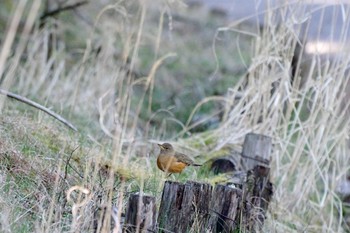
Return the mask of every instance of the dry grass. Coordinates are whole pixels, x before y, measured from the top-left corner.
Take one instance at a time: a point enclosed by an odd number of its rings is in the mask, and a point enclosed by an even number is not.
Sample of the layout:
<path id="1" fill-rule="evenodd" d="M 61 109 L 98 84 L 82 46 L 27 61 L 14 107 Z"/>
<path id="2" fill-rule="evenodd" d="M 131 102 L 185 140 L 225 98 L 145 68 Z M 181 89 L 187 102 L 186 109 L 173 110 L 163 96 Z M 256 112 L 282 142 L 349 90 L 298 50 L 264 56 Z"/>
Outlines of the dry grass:
<path id="1" fill-rule="evenodd" d="M 287 17 L 281 25 L 276 26 L 271 13 L 263 32 L 259 34 L 238 30 L 236 25 L 221 27 L 211 33 L 201 31 L 200 20 L 185 17 L 183 3 L 122 1 L 102 6 L 98 1 L 88 4 L 93 23 L 71 29 L 72 25 L 59 18 L 48 23 L 42 28 L 34 23 L 39 11 L 39 0 L 23 5 L 19 0 L 12 15 L 10 30 L 5 35 L 0 57 L 1 88 L 9 89 L 50 106 L 67 117 L 79 127 L 81 133 L 73 134 L 44 115 L 2 98 L 0 106 L 0 149 L 1 161 L 0 186 L 1 232 L 51 232 L 76 231 L 87 232 L 93 228 L 95 209 L 103 208 L 110 214 L 113 205 L 123 211 L 129 193 L 138 191 L 152 193 L 159 199 L 164 177 L 155 167 L 155 142 L 168 140 L 195 154 L 213 154 L 225 147 L 240 148 L 248 131 L 272 136 L 274 143 L 272 158 L 272 178 L 275 185 L 275 194 L 264 228 L 265 232 L 342 232 L 350 229 L 345 229 L 342 203 L 337 193 L 337 184 L 349 170 L 349 105 L 344 97 L 349 83 L 348 67 L 350 59 L 341 55 L 332 63 L 317 56 L 311 57 L 309 73 L 296 72 L 304 77 L 301 89 L 299 85 L 300 76 L 290 79 L 291 62 L 298 39 L 299 22 Z M 202 173 L 190 170 L 178 179 L 207 179 Z M 63 37 L 85 44 L 84 50 L 71 50 Z M 213 119 L 220 122 L 205 133 L 192 134 Z M 109 218 L 101 218 L 98 222 L 100 232 L 110 232 Z M 236 80 L 231 74 L 246 64 L 247 73 Z M 82 32 L 70 37 L 60 32 L 65 28 L 72 31 L 82 28 Z M 184 17 L 185 23 L 179 25 L 172 17 Z M 207 47 L 202 49 L 195 46 L 200 37 L 205 39 L 200 44 Z M 240 42 L 242 38 L 249 42 L 238 47 L 231 41 Z M 247 59 L 248 48 L 252 48 L 251 60 Z M 21 12 L 28 7 L 33 7 L 29 14 Z M 199 37 L 193 37 L 192 31 L 198 32 Z M 209 88 L 219 83 L 220 88 Z M 51 40 L 58 42 L 50 47 Z M 19 25 L 22 32 L 15 32 Z M 298 6 L 293 6 L 302 14 Z"/>

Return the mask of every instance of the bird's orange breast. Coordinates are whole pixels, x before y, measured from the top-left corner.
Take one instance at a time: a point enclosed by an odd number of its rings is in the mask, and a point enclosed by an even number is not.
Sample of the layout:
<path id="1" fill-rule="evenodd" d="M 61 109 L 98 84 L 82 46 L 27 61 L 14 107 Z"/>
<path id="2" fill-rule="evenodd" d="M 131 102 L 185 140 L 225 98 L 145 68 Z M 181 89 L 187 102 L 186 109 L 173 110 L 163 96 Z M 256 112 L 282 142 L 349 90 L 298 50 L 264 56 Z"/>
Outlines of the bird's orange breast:
<path id="1" fill-rule="evenodd" d="M 181 173 L 183 169 L 188 165 L 184 163 L 177 161 L 177 159 L 175 157 L 171 156 L 159 156 L 157 160 L 157 165 L 160 170 L 170 173 Z"/>

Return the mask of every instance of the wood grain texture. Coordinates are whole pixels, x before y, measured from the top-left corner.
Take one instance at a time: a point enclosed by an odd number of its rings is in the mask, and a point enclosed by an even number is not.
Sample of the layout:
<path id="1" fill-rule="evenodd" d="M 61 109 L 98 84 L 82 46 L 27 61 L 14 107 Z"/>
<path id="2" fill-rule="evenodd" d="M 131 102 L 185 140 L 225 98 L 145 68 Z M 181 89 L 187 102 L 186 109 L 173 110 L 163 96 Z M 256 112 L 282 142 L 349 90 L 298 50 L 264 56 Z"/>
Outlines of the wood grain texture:
<path id="1" fill-rule="evenodd" d="M 194 182 L 190 181 L 183 184 L 176 182 L 166 181 L 164 188 L 159 212 L 158 221 L 159 232 L 188 232 L 190 229 L 195 232 L 203 232 L 209 216 L 209 204 L 212 192 L 212 187 L 210 184 Z"/>
<path id="2" fill-rule="evenodd" d="M 245 170 L 247 171 L 252 169 L 257 165 L 264 166 L 268 166 L 270 161 L 271 152 L 272 146 L 272 141 L 271 137 L 259 134 L 250 133 L 246 135 L 243 146 L 242 155 L 242 164 Z"/>
<path id="3" fill-rule="evenodd" d="M 239 208 L 242 197 L 242 190 L 234 188 L 224 185 L 216 185 L 216 186 L 213 192 L 212 198 L 210 204 L 210 217 L 208 223 L 207 230 L 213 233 L 226 232 L 228 233 L 233 231 L 239 229 Z"/>
<path id="4" fill-rule="evenodd" d="M 151 232 L 155 231 L 156 227 L 156 201 L 155 197 L 147 195 L 132 194 L 129 199 L 127 208 L 126 212 L 125 221 L 123 232 Z"/>

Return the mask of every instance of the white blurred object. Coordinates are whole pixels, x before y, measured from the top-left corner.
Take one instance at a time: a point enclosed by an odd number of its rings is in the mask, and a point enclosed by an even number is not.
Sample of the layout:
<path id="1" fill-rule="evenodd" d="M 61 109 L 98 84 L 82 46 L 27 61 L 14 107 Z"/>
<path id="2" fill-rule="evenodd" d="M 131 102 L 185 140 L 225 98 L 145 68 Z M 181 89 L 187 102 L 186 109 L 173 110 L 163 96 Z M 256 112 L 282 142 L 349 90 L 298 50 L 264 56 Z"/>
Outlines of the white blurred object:
<path id="1" fill-rule="evenodd" d="M 339 183 L 336 189 L 337 192 L 343 197 L 350 196 L 350 177 L 348 176 L 344 178 L 339 182 Z"/>
<path id="2" fill-rule="evenodd" d="M 114 227 L 112 232 L 115 233 L 122 233 L 122 227 L 124 223 L 124 218 L 121 214 L 121 218 L 119 221 L 118 214 L 118 208 L 116 206 L 112 206 L 112 210 L 111 215 L 115 223 Z"/>

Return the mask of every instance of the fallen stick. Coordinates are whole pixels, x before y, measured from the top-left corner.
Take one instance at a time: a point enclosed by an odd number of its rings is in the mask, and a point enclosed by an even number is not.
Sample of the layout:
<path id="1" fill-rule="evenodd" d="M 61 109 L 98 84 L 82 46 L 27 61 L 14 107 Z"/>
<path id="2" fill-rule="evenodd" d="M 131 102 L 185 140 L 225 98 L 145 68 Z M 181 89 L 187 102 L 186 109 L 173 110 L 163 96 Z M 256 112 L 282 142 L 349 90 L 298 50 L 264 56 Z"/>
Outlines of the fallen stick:
<path id="1" fill-rule="evenodd" d="M 27 98 L 13 93 L 2 89 L 0 89 L 0 94 L 3 95 L 8 96 L 6 97 L 12 98 L 26 104 L 38 109 L 50 115 L 67 126 L 71 129 L 75 131 L 78 131 L 76 127 L 74 126 L 69 122 L 61 116 L 57 114 L 49 109 L 31 100 L 27 99 Z"/>
<path id="2" fill-rule="evenodd" d="M 70 10 L 74 10 L 74 9 L 79 7 L 88 3 L 90 1 L 82 1 L 71 5 L 69 5 L 62 7 L 57 8 L 57 9 L 46 12 L 40 17 L 40 21 L 42 21 L 47 18 L 50 17 L 54 16 L 62 12 Z"/>

